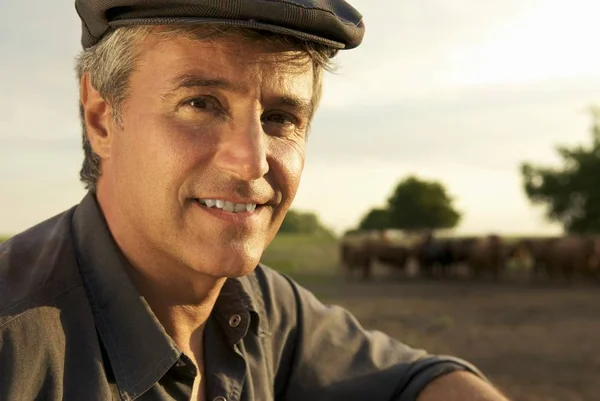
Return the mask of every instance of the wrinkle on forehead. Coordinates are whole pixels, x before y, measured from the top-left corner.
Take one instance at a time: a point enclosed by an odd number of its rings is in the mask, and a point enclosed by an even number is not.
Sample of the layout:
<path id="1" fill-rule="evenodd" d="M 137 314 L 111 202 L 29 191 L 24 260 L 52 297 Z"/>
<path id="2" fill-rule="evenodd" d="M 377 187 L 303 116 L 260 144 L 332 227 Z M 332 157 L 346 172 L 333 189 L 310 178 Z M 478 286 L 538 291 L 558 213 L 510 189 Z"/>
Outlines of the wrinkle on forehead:
<path id="1" fill-rule="evenodd" d="M 244 37 L 222 36 L 205 39 L 193 39 L 185 35 L 174 35 L 162 38 L 151 34 L 142 45 L 142 52 L 146 54 L 140 58 L 140 62 L 145 62 L 147 66 L 155 70 L 157 76 L 162 76 L 167 68 L 169 76 L 186 72 L 184 70 L 197 71 L 217 77 L 225 74 L 229 80 L 233 79 L 247 91 L 272 92 L 279 92 L 299 95 L 311 99 L 313 88 L 313 66 L 309 56 L 296 50 L 287 49 L 273 43 L 253 41 Z M 262 97 L 262 92 L 256 95 Z"/>
<path id="2" fill-rule="evenodd" d="M 244 29 L 244 34 L 228 29 L 223 30 L 216 26 L 199 26 L 195 29 L 189 30 L 182 30 L 168 26 L 156 26 L 153 30 L 153 35 L 160 40 L 169 39 L 176 37 L 183 37 L 198 42 L 221 45 L 226 47 L 230 52 L 230 54 L 245 54 L 250 46 L 257 57 L 255 60 L 261 62 L 269 62 L 282 63 L 291 68 L 298 68 L 302 70 L 312 63 L 311 57 L 305 51 L 298 48 L 298 44 L 289 43 L 284 40 L 278 35 L 276 40 L 269 39 L 273 34 L 265 36 L 263 32 Z"/>
<path id="3" fill-rule="evenodd" d="M 211 53 L 221 54 L 224 60 L 229 60 L 232 56 L 238 62 L 243 62 L 248 66 L 255 64 L 260 68 L 275 66 L 282 71 L 290 73 L 302 73 L 314 67 L 311 58 L 307 53 L 289 46 L 264 40 L 249 38 L 239 34 L 201 36 L 195 39 L 192 35 L 182 33 L 174 34 L 164 34 L 157 33 L 147 36 L 147 50 L 166 44 L 185 48 L 192 47 L 200 49 L 211 49 Z"/>

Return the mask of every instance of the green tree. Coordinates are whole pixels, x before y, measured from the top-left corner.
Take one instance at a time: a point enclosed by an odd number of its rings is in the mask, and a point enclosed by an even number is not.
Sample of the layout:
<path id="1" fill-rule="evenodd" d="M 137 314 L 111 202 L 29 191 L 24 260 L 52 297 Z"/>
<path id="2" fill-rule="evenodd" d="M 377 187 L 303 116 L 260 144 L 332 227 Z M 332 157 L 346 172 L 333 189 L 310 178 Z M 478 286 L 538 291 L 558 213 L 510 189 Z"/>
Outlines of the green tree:
<path id="1" fill-rule="evenodd" d="M 333 234 L 320 220 L 316 214 L 311 212 L 302 212 L 291 208 L 286 215 L 279 230 L 279 233 L 290 233 L 314 235 L 327 235 L 332 236 Z"/>
<path id="2" fill-rule="evenodd" d="M 292 209 L 289 209 L 283 221 L 279 230 L 280 233 L 299 233 L 302 229 L 302 218 L 300 213 Z"/>
<path id="3" fill-rule="evenodd" d="M 391 228 L 406 230 L 441 229 L 453 228 L 458 224 L 461 218 L 461 213 L 453 207 L 453 200 L 440 182 L 423 180 L 413 176 L 409 176 L 398 184 L 388 201 L 389 216 Z"/>
<path id="4" fill-rule="evenodd" d="M 343 237 L 359 233 L 360 231 L 359 229 L 355 228 L 350 228 L 352 229 L 348 229 L 342 233 L 342 237 Z"/>
<path id="5" fill-rule="evenodd" d="M 562 159 L 562 166 L 558 167 L 536 166 L 530 163 L 522 163 L 520 167 L 524 190 L 531 203 L 546 206 L 546 215 L 549 220 L 560 223 L 566 233 L 595 233 L 600 232 L 600 108 L 592 108 L 591 112 L 593 119 L 591 130 L 591 143 L 586 145 L 577 145 L 570 148 L 565 146 L 557 146 L 557 151 Z"/>
<path id="6" fill-rule="evenodd" d="M 376 208 L 370 210 L 361 220 L 358 226 L 358 230 L 384 230 L 390 228 L 390 214 L 388 209 L 380 208 Z"/>

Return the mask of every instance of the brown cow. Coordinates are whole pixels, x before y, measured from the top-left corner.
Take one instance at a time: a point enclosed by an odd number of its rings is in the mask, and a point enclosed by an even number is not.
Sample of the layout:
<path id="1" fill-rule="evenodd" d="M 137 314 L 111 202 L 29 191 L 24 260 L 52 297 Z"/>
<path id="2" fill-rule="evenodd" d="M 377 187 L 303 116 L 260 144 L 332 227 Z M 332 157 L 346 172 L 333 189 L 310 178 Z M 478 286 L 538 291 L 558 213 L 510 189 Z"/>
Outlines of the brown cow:
<path id="1" fill-rule="evenodd" d="M 488 235 L 490 236 L 479 238 L 472 242 L 469 251 L 467 262 L 471 272 L 472 277 L 476 278 L 481 276 L 486 273 L 491 273 L 494 279 L 498 280 L 506 265 L 507 257 L 506 248 L 503 240 L 497 235 Z"/>
<path id="2" fill-rule="evenodd" d="M 369 279 L 371 276 L 371 268 L 373 256 L 373 240 L 368 236 L 370 234 L 362 233 L 359 235 L 352 235 L 346 236 L 342 239 L 340 248 L 341 254 L 341 262 L 343 271 L 346 276 L 351 276 L 354 270 L 358 269 L 361 273 L 363 279 Z"/>
<path id="3" fill-rule="evenodd" d="M 379 232 L 365 232 L 344 237 L 341 244 L 341 257 L 342 267 L 346 276 L 351 276 L 353 271 L 357 268 L 362 274 L 362 279 L 371 279 L 372 273 L 373 262 L 379 262 L 405 272 L 410 253 L 408 247 L 395 242 L 391 239 L 386 231 Z"/>
<path id="4" fill-rule="evenodd" d="M 600 236 L 597 235 L 587 237 L 592 241 L 592 253 L 589 258 L 586 267 L 587 269 L 585 273 L 598 283 L 600 283 Z"/>
<path id="5" fill-rule="evenodd" d="M 549 249 L 548 256 L 548 271 L 552 279 L 561 276 L 565 279 L 571 281 L 575 276 L 586 277 L 592 276 L 597 277 L 600 270 L 600 237 L 588 235 L 570 235 L 555 240 Z"/>
<path id="6" fill-rule="evenodd" d="M 560 239 L 560 237 L 538 237 L 536 238 L 524 238 L 518 241 L 514 249 L 513 257 L 520 261 L 530 260 L 532 268 L 531 271 L 531 278 L 534 282 L 539 277 L 541 273 L 545 273 L 548 277 L 551 276 L 551 269 L 552 249 L 556 241 Z"/>
<path id="7" fill-rule="evenodd" d="M 378 241 L 373 241 L 371 247 L 374 259 L 383 264 L 394 267 L 402 272 L 406 272 L 407 263 L 410 257 L 410 251 L 408 247 L 402 244 L 396 243 L 391 240 L 385 231 L 384 231 Z"/>

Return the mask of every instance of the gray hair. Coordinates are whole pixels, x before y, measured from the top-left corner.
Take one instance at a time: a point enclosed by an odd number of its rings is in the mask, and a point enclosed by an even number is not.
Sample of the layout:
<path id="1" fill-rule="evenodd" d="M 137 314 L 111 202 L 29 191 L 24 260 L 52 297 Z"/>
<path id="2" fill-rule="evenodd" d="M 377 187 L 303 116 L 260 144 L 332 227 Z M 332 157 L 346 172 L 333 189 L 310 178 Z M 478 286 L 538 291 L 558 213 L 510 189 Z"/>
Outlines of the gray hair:
<path id="1" fill-rule="evenodd" d="M 88 75 L 90 83 L 111 107 L 114 121 L 117 125 L 121 125 L 121 105 L 128 95 L 129 79 L 141 54 L 135 50 L 137 46 L 150 32 L 166 38 L 176 35 L 185 35 L 198 39 L 207 39 L 214 36 L 241 35 L 247 39 L 289 46 L 300 51 L 294 57 L 306 61 L 306 55 L 312 61 L 314 77 L 313 84 L 313 110 L 317 109 L 322 96 L 322 81 L 323 71 L 333 71 L 334 67 L 331 59 L 337 54 L 337 50 L 323 45 L 304 41 L 288 36 L 243 28 L 196 25 L 169 25 L 158 28 L 154 26 L 140 26 L 124 27 L 113 30 L 94 46 L 81 52 L 78 56 L 76 69 L 79 85 L 84 74 Z M 95 193 L 98 179 L 100 175 L 100 157 L 94 153 L 88 138 L 83 106 L 80 101 L 80 116 L 82 127 L 82 145 L 84 153 L 83 165 L 80 171 L 80 179 L 88 190 Z"/>

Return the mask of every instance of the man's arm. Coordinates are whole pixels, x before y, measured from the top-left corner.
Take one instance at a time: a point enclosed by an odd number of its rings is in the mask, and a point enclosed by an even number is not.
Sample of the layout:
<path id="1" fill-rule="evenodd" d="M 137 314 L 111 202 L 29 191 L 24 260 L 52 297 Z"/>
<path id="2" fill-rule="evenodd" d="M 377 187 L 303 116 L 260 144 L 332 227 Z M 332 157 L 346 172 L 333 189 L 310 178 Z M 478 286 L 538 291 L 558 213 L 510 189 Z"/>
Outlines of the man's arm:
<path id="1" fill-rule="evenodd" d="M 417 399 L 417 401 L 508 401 L 508 399 L 502 395 L 489 384 L 471 373 L 467 372 L 453 372 L 442 376 L 434 380 L 428 385 L 424 389 Z"/>

